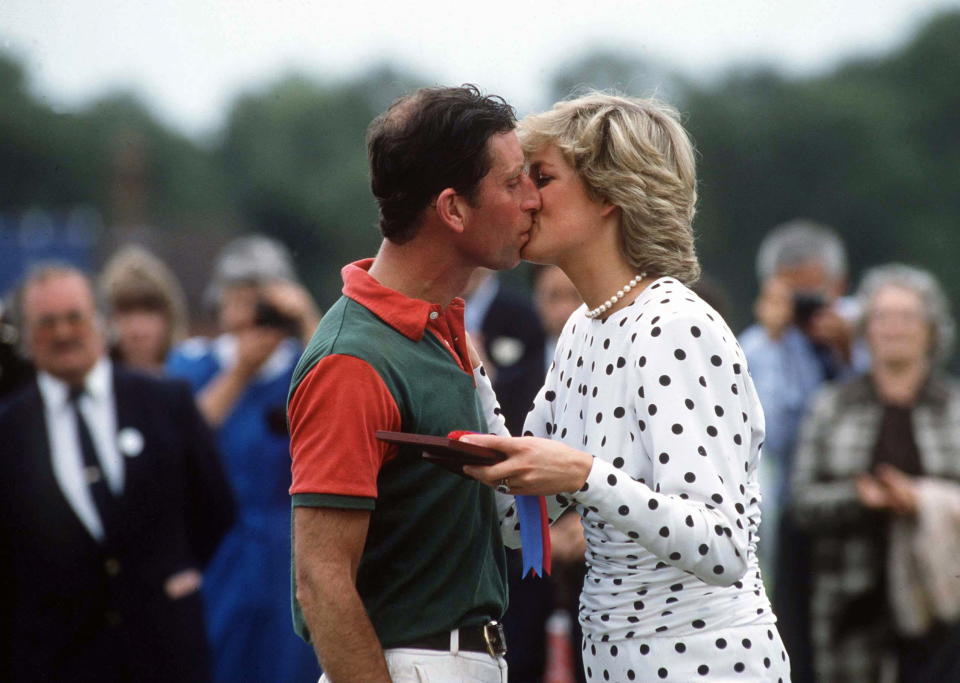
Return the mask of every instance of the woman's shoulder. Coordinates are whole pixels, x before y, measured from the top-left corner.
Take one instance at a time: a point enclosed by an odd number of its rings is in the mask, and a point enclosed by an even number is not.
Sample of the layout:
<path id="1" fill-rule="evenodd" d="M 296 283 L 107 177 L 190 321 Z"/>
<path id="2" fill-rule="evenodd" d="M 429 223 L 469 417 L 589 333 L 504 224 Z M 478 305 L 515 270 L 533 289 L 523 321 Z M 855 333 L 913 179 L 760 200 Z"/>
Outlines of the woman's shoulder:
<path id="1" fill-rule="evenodd" d="M 649 327 L 652 337 L 677 334 L 699 338 L 707 337 L 727 340 L 736 340 L 721 315 L 689 288 L 673 278 L 665 277 L 654 282 L 637 301 L 638 310 L 631 320 L 633 325 Z"/>

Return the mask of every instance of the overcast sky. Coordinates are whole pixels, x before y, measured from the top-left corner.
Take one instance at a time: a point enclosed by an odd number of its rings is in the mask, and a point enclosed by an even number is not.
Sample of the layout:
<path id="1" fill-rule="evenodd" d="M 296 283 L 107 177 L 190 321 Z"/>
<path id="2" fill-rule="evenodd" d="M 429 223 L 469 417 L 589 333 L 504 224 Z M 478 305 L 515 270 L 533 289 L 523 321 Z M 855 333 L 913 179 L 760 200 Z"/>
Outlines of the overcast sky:
<path id="1" fill-rule="evenodd" d="M 880 53 L 903 42 L 917 26 L 939 9 L 960 6 L 960 0 L 569 0 L 536 1 L 371 0 L 0 0 L 0 47 L 25 61 L 34 90 L 56 108 L 71 109 L 114 87 L 135 89 L 163 120 L 190 134 L 204 134 L 219 127 L 229 102 L 237 93 L 261 87 L 289 68 L 328 79 L 352 75 L 373 64 L 389 60 L 444 83 L 474 82 L 507 98 L 522 111 L 540 104 L 549 77 L 563 64 L 594 47 L 613 48 L 671 65 L 687 75 L 707 79 L 735 65 L 761 61 L 795 74 L 820 71 L 849 56 Z"/>

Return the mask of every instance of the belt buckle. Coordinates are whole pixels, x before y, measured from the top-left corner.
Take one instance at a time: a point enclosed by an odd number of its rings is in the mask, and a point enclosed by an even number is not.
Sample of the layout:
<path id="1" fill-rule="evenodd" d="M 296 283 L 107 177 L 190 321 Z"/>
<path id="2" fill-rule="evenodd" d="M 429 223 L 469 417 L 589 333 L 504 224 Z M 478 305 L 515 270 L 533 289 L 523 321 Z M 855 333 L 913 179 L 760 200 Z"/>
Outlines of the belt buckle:
<path id="1" fill-rule="evenodd" d="M 503 625 L 494 619 L 482 625 L 482 632 L 487 651 L 493 657 L 505 656 L 507 648 Z"/>

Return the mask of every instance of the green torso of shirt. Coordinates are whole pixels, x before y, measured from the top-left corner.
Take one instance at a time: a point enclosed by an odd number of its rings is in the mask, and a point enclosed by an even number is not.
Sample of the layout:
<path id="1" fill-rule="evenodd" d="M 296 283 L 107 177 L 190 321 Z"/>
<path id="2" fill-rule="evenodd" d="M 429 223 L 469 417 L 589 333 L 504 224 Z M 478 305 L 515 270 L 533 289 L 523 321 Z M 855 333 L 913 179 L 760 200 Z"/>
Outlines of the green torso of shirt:
<path id="1" fill-rule="evenodd" d="M 417 449 L 401 448 L 399 456 L 384 463 L 377 480 L 378 499 L 296 493 L 292 505 L 371 509 L 369 531 L 357 577 L 357 589 L 383 647 L 394 647 L 432 634 L 501 617 L 506 607 L 505 555 L 498 526 L 494 494 L 489 488 L 422 460 Z M 444 436 L 452 430 L 486 431 L 472 376 L 460 369 L 448 350 L 429 331 L 417 342 L 397 332 L 355 301 L 343 296 L 326 314 L 294 373 L 291 392 L 318 361 L 331 354 L 344 354 L 364 360 L 379 374 L 396 402 L 405 432 Z M 310 637 L 295 597 L 293 601 L 295 630 L 309 641 Z M 343 400 L 350 400 L 349 387 L 345 387 Z"/>

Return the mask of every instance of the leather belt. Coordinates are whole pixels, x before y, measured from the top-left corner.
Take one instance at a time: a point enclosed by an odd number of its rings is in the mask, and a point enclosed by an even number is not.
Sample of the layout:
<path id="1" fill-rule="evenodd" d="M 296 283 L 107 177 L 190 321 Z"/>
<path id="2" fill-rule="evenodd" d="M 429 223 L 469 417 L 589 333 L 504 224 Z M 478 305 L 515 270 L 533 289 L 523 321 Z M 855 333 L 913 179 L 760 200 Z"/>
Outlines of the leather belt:
<path id="1" fill-rule="evenodd" d="M 459 650 L 464 651 L 484 653 L 497 657 L 505 655 L 507 651 L 506 641 L 502 624 L 496 621 L 491 621 L 484 624 L 459 628 Z M 447 651 L 451 651 L 451 632 L 446 631 L 396 646 L 400 648 L 421 649 Z"/>

